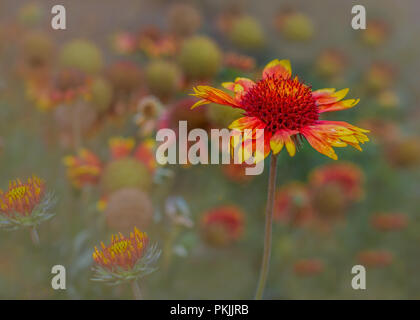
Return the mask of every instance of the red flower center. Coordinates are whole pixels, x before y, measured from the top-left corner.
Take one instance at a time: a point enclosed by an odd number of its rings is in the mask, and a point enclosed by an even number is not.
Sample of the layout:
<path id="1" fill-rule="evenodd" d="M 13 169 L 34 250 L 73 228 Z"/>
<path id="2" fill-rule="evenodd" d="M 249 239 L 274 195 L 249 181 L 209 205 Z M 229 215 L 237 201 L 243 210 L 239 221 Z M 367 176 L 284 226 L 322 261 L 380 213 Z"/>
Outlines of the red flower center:
<path id="1" fill-rule="evenodd" d="M 274 77 L 269 77 L 256 83 L 242 98 L 241 103 L 245 111 L 247 116 L 258 118 L 266 124 L 266 129 L 273 133 L 281 129 L 298 130 L 306 126 L 314 124 L 319 119 L 318 109 L 315 100 L 312 96 L 312 92 L 311 87 L 307 86 L 300 82 L 297 77 L 293 79 L 281 79 Z"/>

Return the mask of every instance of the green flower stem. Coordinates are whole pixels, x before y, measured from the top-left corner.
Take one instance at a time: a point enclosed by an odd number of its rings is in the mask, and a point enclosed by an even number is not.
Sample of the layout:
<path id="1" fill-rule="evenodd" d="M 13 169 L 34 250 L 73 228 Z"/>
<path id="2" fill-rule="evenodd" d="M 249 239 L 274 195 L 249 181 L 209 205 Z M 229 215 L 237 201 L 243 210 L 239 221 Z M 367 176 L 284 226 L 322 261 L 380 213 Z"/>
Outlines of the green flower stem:
<path id="1" fill-rule="evenodd" d="M 31 239 L 34 245 L 38 246 L 40 243 L 40 241 L 38 233 L 35 227 L 32 227 L 30 233 Z"/>
<path id="2" fill-rule="evenodd" d="M 268 274 L 271 253 L 272 231 L 272 225 L 273 211 L 275 188 L 276 184 L 277 166 L 277 155 L 272 154 L 271 158 L 269 176 L 268 189 L 268 193 L 266 209 L 265 216 L 265 227 L 264 250 L 263 257 L 260 272 L 260 276 L 255 297 L 256 300 L 261 300 L 263 296 L 265 286 Z"/>
<path id="3" fill-rule="evenodd" d="M 173 253 L 173 246 L 179 232 L 179 228 L 177 225 L 173 224 L 172 225 L 169 231 L 165 240 L 163 252 L 163 261 L 162 263 L 165 274 L 168 272 L 172 259 Z"/>
<path id="4" fill-rule="evenodd" d="M 79 107 L 82 102 L 81 101 L 77 101 L 72 107 L 72 115 L 73 119 L 72 120 L 73 138 L 74 148 L 77 152 L 82 146 L 82 133 L 80 114 Z"/>
<path id="5" fill-rule="evenodd" d="M 143 300 L 140 288 L 138 283 L 137 280 L 133 280 L 131 283 L 131 286 L 133 294 L 135 300 Z"/>

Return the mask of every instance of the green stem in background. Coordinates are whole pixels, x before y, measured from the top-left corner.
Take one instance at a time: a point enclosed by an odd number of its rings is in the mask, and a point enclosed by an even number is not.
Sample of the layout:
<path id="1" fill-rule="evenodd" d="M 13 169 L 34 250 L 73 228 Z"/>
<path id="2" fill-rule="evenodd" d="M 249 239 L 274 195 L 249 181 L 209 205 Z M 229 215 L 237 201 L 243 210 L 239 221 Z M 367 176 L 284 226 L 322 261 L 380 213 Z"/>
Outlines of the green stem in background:
<path id="1" fill-rule="evenodd" d="M 268 193 L 266 209 L 265 216 L 265 229 L 264 246 L 264 250 L 262 262 L 260 272 L 260 276 L 255 297 L 256 300 L 261 300 L 263 296 L 265 286 L 268 274 L 271 253 L 272 231 L 272 226 L 273 210 L 275 189 L 276 185 L 277 165 L 277 155 L 272 154 L 271 158 L 269 176 L 268 189 Z"/>
<path id="2" fill-rule="evenodd" d="M 34 245 L 38 246 L 40 243 L 40 241 L 38 233 L 35 227 L 32 227 L 30 233 L 31 239 Z"/>
<path id="3" fill-rule="evenodd" d="M 135 300 L 143 300 L 140 288 L 138 283 L 137 280 L 133 280 L 131 283 L 131 286 L 133 294 Z"/>
<path id="4" fill-rule="evenodd" d="M 168 272 L 172 260 L 173 252 L 173 246 L 179 232 L 179 228 L 177 225 L 173 224 L 172 225 L 165 240 L 163 252 L 162 263 L 163 268 L 162 268 L 165 274 Z"/>
<path id="5" fill-rule="evenodd" d="M 80 103 L 79 101 L 74 104 L 74 105 L 70 107 L 73 108 L 72 117 L 73 117 L 72 121 L 73 137 L 73 142 L 74 148 L 77 152 L 82 146 L 81 122 L 80 115 L 81 115 L 80 108 Z"/>

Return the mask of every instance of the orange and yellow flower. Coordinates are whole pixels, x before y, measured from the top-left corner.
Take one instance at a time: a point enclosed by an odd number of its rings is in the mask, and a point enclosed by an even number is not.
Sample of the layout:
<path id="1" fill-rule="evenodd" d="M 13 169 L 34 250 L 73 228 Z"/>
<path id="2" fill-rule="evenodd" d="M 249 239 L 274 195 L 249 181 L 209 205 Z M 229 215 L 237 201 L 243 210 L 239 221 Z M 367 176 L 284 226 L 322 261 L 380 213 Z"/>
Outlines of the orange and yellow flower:
<path id="1" fill-rule="evenodd" d="M 92 152 L 86 149 L 80 149 L 77 156 L 68 156 L 63 159 L 64 164 L 67 168 L 67 175 L 69 179 L 75 187 L 79 188 L 86 185 L 94 185 L 98 183 L 102 172 L 102 166 L 101 162 L 97 156 Z"/>
<path id="2" fill-rule="evenodd" d="M 8 230 L 13 230 L 28 227 L 35 229 L 40 223 L 53 217 L 55 214 L 50 212 L 55 202 L 54 196 L 51 192 L 47 193 L 45 181 L 36 176 L 32 176 L 25 183 L 18 179 L 9 182 L 9 187 L 5 192 L 0 189 L 0 228 Z"/>
<path id="3" fill-rule="evenodd" d="M 319 119 L 322 113 L 342 110 L 352 108 L 358 103 L 359 99 L 344 99 L 349 89 L 336 90 L 332 88 L 322 89 L 313 91 L 311 87 L 301 82 L 297 76 L 292 78 L 290 60 L 280 60 L 276 59 L 267 64 L 263 71 L 262 79 L 256 82 L 246 78 L 238 78 L 233 82 L 222 83 L 223 87 L 233 92 L 233 96 L 222 90 L 207 86 L 196 86 L 192 95 L 201 98 L 192 108 L 209 103 L 216 103 L 242 109 L 245 116 L 234 121 L 229 128 L 238 133 L 242 133 L 247 129 L 253 132 L 240 139 L 231 139 L 236 144 L 231 147 L 236 147 L 240 145 L 244 155 L 242 159 L 244 162 L 254 154 L 256 162 L 263 160 L 271 151 L 275 154 L 279 153 L 285 146 L 290 156 L 294 156 L 296 152 L 296 145 L 299 141 L 299 137 L 304 137 L 315 150 L 335 160 L 338 158 L 333 147 L 344 147 L 349 145 L 361 151 L 360 145 L 370 140 L 365 135 L 368 131 L 341 121 L 329 121 Z M 257 134 L 257 129 L 264 129 L 264 135 Z M 255 150 L 256 145 L 262 145 L 265 147 Z M 256 144 L 258 140 L 263 143 Z"/>
<path id="4" fill-rule="evenodd" d="M 214 208 L 208 211 L 202 216 L 201 223 L 202 234 L 207 242 L 208 243 L 214 246 L 225 246 L 239 240 L 243 234 L 244 230 L 244 221 L 245 219 L 242 210 L 235 206 L 227 205 L 229 206 L 222 206 Z"/>
<path id="5" fill-rule="evenodd" d="M 120 233 L 117 235 L 111 235 L 111 243 L 108 247 L 102 242 L 99 250 L 96 246 L 92 256 L 95 263 L 94 271 L 96 276 L 93 280 L 99 281 L 112 282 L 116 284 L 127 281 L 131 281 L 143 276 L 154 271 L 156 269 L 152 266 L 160 256 L 160 251 L 154 246 L 150 246 L 148 237 L 146 233 L 140 231 L 134 226 L 134 231 L 130 233 L 129 237 L 126 237 Z"/>
<path id="6" fill-rule="evenodd" d="M 135 149 L 136 143 L 134 138 L 130 137 L 126 138 L 120 137 L 114 137 L 109 140 L 109 147 L 111 155 L 112 160 L 122 159 L 121 158 L 133 156 L 137 160 L 145 165 L 152 174 L 157 168 L 157 163 L 155 159 L 155 146 L 156 144 L 154 139 L 146 139 L 139 143 Z"/>
<path id="7" fill-rule="evenodd" d="M 152 57 L 171 56 L 175 54 L 177 50 L 177 43 L 175 39 L 170 35 L 166 34 L 162 32 L 158 29 L 154 27 L 150 27 L 141 32 L 139 38 L 138 43 L 140 50 L 144 52 L 147 56 Z"/>
<path id="8" fill-rule="evenodd" d="M 118 235 L 111 235 L 111 242 L 110 246 L 107 246 L 101 241 L 101 251 L 96 246 L 93 255 L 93 260 L 99 265 L 112 271 L 117 268 L 121 268 L 127 270 L 133 268 L 137 261 L 143 257 L 144 253 L 147 248 L 149 240 L 147 234 L 138 230 L 137 228 L 134 228 L 134 232 L 131 232 L 129 238 L 124 237 L 121 233 Z"/>
<path id="9" fill-rule="evenodd" d="M 18 179 L 9 182 L 9 187 L 6 192 L 0 191 L 0 214 L 4 214 L 8 216 L 18 214 L 24 216 L 31 215 L 35 207 L 40 204 L 45 193 L 45 182 L 41 179 L 35 176 L 28 179 L 26 183 L 24 183 Z"/>
<path id="10" fill-rule="evenodd" d="M 129 155 L 133 149 L 135 145 L 135 140 L 134 138 L 114 137 L 110 139 L 109 140 L 109 145 L 112 159 L 117 159 L 125 157 Z"/>
<path id="11" fill-rule="evenodd" d="M 367 267 L 371 267 L 376 268 L 386 267 L 393 263 L 394 257 L 392 253 L 386 250 L 365 250 L 358 253 L 357 258 L 358 262 L 363 265 Z"/>
<path id="12" fill-rule="evenodd" d="M 82 73 L 74 70 L 70 70 L 64 69 L 54 75 L 48 75 L 47 78 L 42 81 L 28 80 L 26 83 L 26 94 L 29 99 L 33 101 L 38 108 L 42 111 L 49 111 L 61 104 L 73 104 L 77 99 L 89 100 L 92 81 L 89 77 Z"/>
<path id="13" fill-rule="evenodd" d="M 155 153 L 156 141 L 153 139 L 147 139 L 138 145 L 134 152 L 134 157 L 141 162 L 146 165 L 146 166 L 149 170 L 149 171 L 153 173 L 157 168 L 158 164 L 156 160 Z"/>

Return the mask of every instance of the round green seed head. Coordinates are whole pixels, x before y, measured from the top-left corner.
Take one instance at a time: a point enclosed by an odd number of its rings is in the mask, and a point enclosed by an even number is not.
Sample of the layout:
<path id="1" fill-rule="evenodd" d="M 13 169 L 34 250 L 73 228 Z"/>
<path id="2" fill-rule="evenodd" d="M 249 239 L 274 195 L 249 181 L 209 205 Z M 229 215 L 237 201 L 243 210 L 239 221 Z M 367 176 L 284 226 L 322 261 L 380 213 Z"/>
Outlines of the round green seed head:
<path id="1" fill-rule="evenodd" d="M 180 82 L 181 75 L 179 70 L 177 66 L 173 63 L 162 60 L 156 60 L 150 62 L 146 68 L 145 76 L 147 85 L 151 93 L 155 95 L 161 99 L 165 99 L 171 96 L 175 93 L 178 86 Z"/>
<path id="2" fill-rule="evenodd" d="M 265 38 L 263 29 L 257 20 L 251 17 L 246 16 L 235 19 L 235 20 L 229 33 L 229 37 L 234 44 L 240 48 L 245 49 L 258 49 L 264 46 L 265 42 Z"/>
<path id="3" fill-rule="evenodd" d="M 194 36 L 184 41 L 179 57 L 179 63 L 186 76 L 191 79 L 210 79 L 218 73 L 220 69 L 222 61 L 222 55 L 219 48 L 215 42 L 209 38 L 204 36 Z"/>
<path id="4" fill-rule="evenodd" d="M 102 179 L 102 186 L 105 193 L 108 194 L 123 188 L 138 188 L 144 191 L 149 189 L 152 183 L 152 177 L 146 166 L 134 158 L 128 157 L 114 160 L 105 167 Z"/>
<path id="5" fill-rule="evenodd" d="M 103 65 L 103 57 L 101 52 L 97 46 L 90 42 L 82 39 L 76 39 L 78 40 L 73 40 L 65 44 L 62 48 L 59 55 L 59 62 L 62 67 L 73 68 L 80 71 L 90 74 L 94 74 L 98 72 L 102 69 Z"/>

